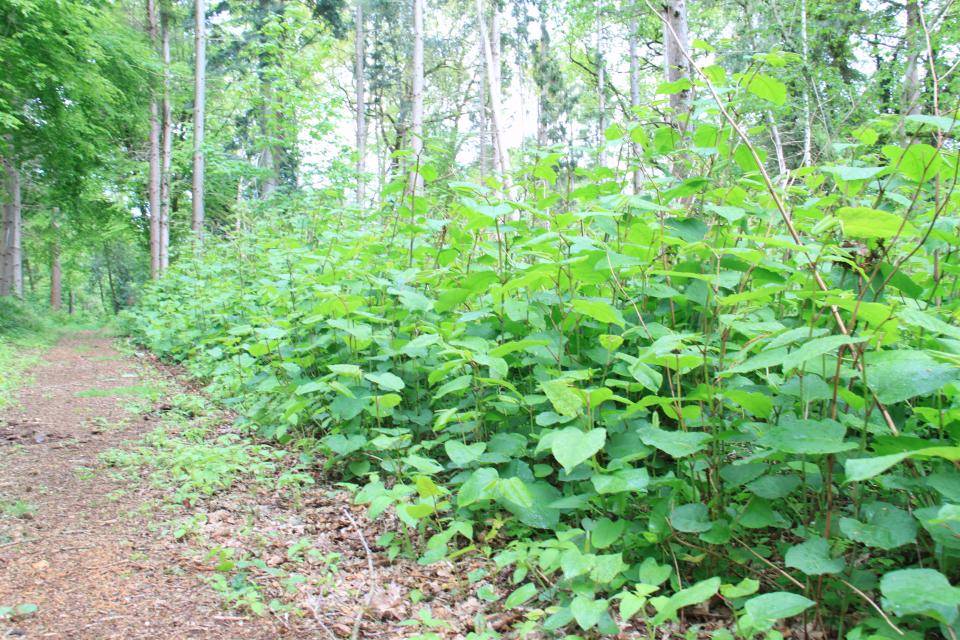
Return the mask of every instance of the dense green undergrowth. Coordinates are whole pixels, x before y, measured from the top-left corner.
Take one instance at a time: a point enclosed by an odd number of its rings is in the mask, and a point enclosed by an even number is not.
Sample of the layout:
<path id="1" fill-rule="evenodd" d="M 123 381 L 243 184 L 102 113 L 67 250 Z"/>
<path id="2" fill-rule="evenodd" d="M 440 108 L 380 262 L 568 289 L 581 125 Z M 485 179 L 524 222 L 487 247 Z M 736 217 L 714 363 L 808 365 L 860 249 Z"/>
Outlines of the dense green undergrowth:
<path id="1" fill-rule="evenodd" d="M 689 606 L 708 601 L 729 620 L 713 637 L 776 637 L 781 623 L 852 638 L 955 636 L 960 628 L 960 567 L 960 407 L 957 400 L 960 329 L 957 325 L 957 154 L 938 147 L 953 122 L 919 115 L 908 120 L 905 140 L 895 122 L 881 118 L 850 133 L 829 161 L 768 180 L 756 152 L 704 102 L 684 136 L 655 117 L 631 128 L 610 127 L 607 146 L 637 155 L 643 185 L 632 195 L 629 173 L 601 167 L 567 178 L 560 154 L 541 153 L 517 172 L 508 196 L 494 184 L 439 181 L 425 162 L 426 188 L 411 199 L 399 181 L 386 186 L 384 207 L 363 211 L 328 203 L 298 214 L 266 215 L 254 229 L 206 244 L 202 257 L 184 260 L 148 292 L 131 320 L 131 332 L 158 354 L 182 362 L 263 437 L 320 452 L 328 470 L 354 489 L 373 517 L 392 508 L 404 528 L 390 549 L 431 562 L 466 553 L 490 553 L 516 585 L 504 604 L 543 610 L 538 626 L 549 631 L 612 635 L 633 621 L 652 630 L 684 614 L 688 625 L 707 621 Z M 728 79 L 717 69 L 711 76 L 747 120 L 777 101 L 776 80 L 761 73 Z"/>

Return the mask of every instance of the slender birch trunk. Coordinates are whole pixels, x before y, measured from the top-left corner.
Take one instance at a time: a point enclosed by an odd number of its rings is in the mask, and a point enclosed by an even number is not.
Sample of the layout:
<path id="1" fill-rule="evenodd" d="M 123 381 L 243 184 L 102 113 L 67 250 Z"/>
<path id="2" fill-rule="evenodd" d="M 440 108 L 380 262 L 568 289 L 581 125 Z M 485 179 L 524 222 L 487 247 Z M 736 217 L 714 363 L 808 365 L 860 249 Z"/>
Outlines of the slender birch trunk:
<path id="1" fill-rule="evenodd" d="M 637 18 L 632 18 L 630 25 L 629 51 L 630 61 L 630 103 L 632 110 L 640 107 L 640 79 L 638 45 L 638 36 L 639 26 Z M 639 166 L 632 171 L 633 192 L 639 193 L 642 183 L 642 174 Z M 638 144 L 632 142 L 631 149 L 635 162 L 639 163 L 639 158 L 641 150 Z M 630 113 L 630 119 L 636 117 L 636 113 Z"/>
<path id="2" fill-rule="evenodd" d="M 506 179 L 510 169 L 509 157 L 504 147 L 502 135 L 501 98 L 500 87 L 496 80 L 496 76 L 493 70 L 493 56 L 484 18 L 483 0 L 475 0 L 480 35 L 480 39 L 483 44 L 490 98 L 491 116 L 491 128 L 492 136 L 496 144 L 496 152 L 498 156 L 499 166 L 502 173 L 502 179 Z"/>
<path id="3" fill-rule="evenodd" d="M 682 78 L 689 78 L 689 67 L 685 53 L 689 51 L 689 45 L 687 15 L 685 0 L 666 0 L 663 5 L 664 30 L 663 28 L 665 78 L 667 82 L 674 82 Z M 689 90 L 670 94 L 670 105 L 672 109 L 674 122 L 679 122 L 689 108 L 690 94 Z"/>
<path id="4" fill-rule="evenodd" d="M 409 187 L 412 194 L 422 183 L 420 176 L 419 167 L 423 150 L 424 85 L 423 0 L 413 0 L 413 39 L 412 81 L 411 134 L 411 145 L 413 156 Z"/>
<path id="5" fill-rule="evenodd" d="M 802 93 L 803 109 L 803 141 L 801 166 L 809 166 L 812 161 L 812 120 L 809 90 L 805 82 Z M 809 71 L 809 52 L 808 31 L 807 0 L 801 0 L 801 28 L 802 62 L 808 77 L 808 82 L 813 82 L 813 78 Z"/>
<path id="6" fill-rule="evenodd" d="M 499 11 L 495 0 L 490 20 L 490 31 L 489 36 L 491 56 L 491 66 L 490 70 L 491 84 L 496 84 L 498 92 L 502 92 L 502 77 L 501 54 L 501 27 Z M 500 150 L 502 143 L 499 130 L 495 129 L 491 131 L 492 146 L 497 150 L 493 158 L 495 171 L 501 176 L 505 173 L 502 164 L 502 154 Z"/>
<path id="7" fill-rule="evenodd" d="M 597 129 L 595 135 L 598 165 L 602 165 L 604 161 L 603 148 L 606 110 L 605 97 L 605 72 L 602 51 L 602 11 L 601 0 L 597 0 L 595 7 L 595 63 L 597 78 L 597 102 L 598 108 Z"/>
<path id="8" fill-rule="evenodd" d="M 160 275 L 167 270 L 169 263 L 169 229 L 171 202 L 172 133 L 171 77 L 170 76 L 171 60 L 169 22 L 169 13 L 162 8 L 160 21 L 161 39 L 161 48 L 163 68 L 163 92 L 161 113 L 162 121 L 160 200 L 159 269 Z"/>
<path id="9" fill-rule="evenodd" d="M 906 4 L 906 26 L 905 37 L 908 56 L 904 79 L 904 116 L 920 113 L 920 95 L 919 64 L 920 50 L 918 33 L 920 29 L 919 10 L 918 2 L 914 0 L 909 0 Z"/>
<path id="10" fill-rule="evenodd" d="M 480 61 L 479 98 L 478 110 L 479 120 L 479 168 L 481 181 L 485 177 L 488 171 L 487 138 L 488 127 L 487 114 L 487 79 L 485 57 L 483 51 L 483 43 L 480 41 L 478 48 Z"/>
<path id="11" fill-rule="evenodd" d="M 150 110 L 148 162 L 148 202 L 150 221 L 150 239 L 151 277 L 156 280 L 160 274 L 160 220 L 161 216 L 160 193 L 160 131 L 159 108 L 156 98 L 152 97 L 150 103 Z M 157 37 L 157 14 L 155 0 L 147 0 L 146 4 L 148 33 L 151 45 L 155 48 Z"/>
<path id="12" fill-rule="evenodd" d="M 366 161 L 366 112 L 365 89 L 365 56 L 366 48 L 363 4 L 363 0 L 356 0 L 355 15 L 355 57 L 354 72 L 356 88 L 356 117 L 357 187 L 356 197 L 358 203 L 364 202 Z"/>
<path id="13" fill-rule="evenodd" d="M 203 148 L 204 136 L 206 75 L 205 32 L 205 0 L 195 0 L 195 67 L 193 178 L 192 229 L 198 240 L 202 242 L 205 212 L 204 207 L 204 165 L 205 161 Z"/>
<path id="14" fill-rule="evenodd" d="M 51 231 L 52 239 L 50 247 L 51 257 L 51 266 L 50 305 L 52 310 L 59 311 L 62 305 L 62 273 L 60 257 L 59 228 L 59 210 L 55 208 L 51 220 Z"/>

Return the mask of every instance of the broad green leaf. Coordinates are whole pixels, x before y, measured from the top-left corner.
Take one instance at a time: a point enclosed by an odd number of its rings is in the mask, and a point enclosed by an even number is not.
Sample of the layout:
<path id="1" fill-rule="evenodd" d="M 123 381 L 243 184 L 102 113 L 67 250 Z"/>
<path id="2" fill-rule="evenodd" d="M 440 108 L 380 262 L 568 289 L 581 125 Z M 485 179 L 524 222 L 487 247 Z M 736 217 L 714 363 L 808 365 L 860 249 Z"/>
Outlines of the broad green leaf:
<path id="1" fill-rule="evenodd" d="M 958 368 L 937 361 L 924 351 L 905 349 L 879 351 L 865 354 L 867 384 L 876 394 L 879 401 L 886 404 L 894 404 L 914 397 L 932 394 L 957 377 Z"/>
<path id="2" fill-rule="evenodd" d="M 845 462 L 845 473 L 847 482 L 860 481 L 876 476 L 902 461 L 908 458 L 942 458 L 952 462 L 960 461 L 960 447 L 928 447 L 926 448 L 913 450 L 869 458 L 849 459 Z"/>
<path id="3" fill-rule="evenodd" d="M 762 99 L 773 103 L 779 106 L 786 102 L 787 94 L 787 89 L 785 84 L 768 75 L 761 73 L 756 73 L 750 80 L 747 89 L 753 94 Z"/>
<path id="4" fill-rule="evenodd" d="M 918 615 L 932 618 L 943 623 L 952 625 L 958 619 L 958 605 L 960 605 L 960 590 L 950 584 L 944 575 L 933 569 L 912 568 L 893 571 L 885 574 L 880 581 L 880 591 L 882 595 L 882 604 L 884 609 L 898 616 Z"/>
<path id="5" fill-rule="evenodd" d="M 501 498 L 513 504 L 525 509 L 530 509 L 534 504 L 532 495 L 527 485 L 518 477 L 512 477 L 508 478 L 502 478 L 497 481 L 497 490 Z"/>
<path id="6" fill-rule="evenodd" d="M 551 440 L 551 451 L 554 457 L 561 465 L 567 473 L 572 472 L 575 467 L 590 458 L 604 447 L 606 439 L 606 428 L 597 428 L 586 432 L 574 427 L 568 427 L 556 433 Z"/>
<path id="7" fill-rule="evenodd" d="M 865 167 L 843 166 L 829 166 L 827 167 L 822 167 L 822 171 L 829 173 L 837 179 L 844 181 L 853 181 L 868 180 L 876 176 L 886 169 L 883 167 Z"/>
<path id="8" fill-rule="evenodd" d="M 599 622 L 601 617 L 607 610 L 608 604 L 608 600 L 594 599 L 592 596 L 580 595 L 574 598 L 570 604 L 570 609 L 576 622 L 584 631 L 592 628 Z"/>
<path id="9" fill-rule="evenodd" d="M 474 471 L 460 487 L 457 497 L 457 502 L 460 507 L 466 507 L 480 500 L 494 499 L 498 495 L 496 491 L 497 483 L 499 476 L 497 470 L 493 468 L 483 467 Z"/>
<path id="10" fill-rule="evenodd" d="M 684 607 L 691 606 L 707 601 L 717 594 L 722 580 L 718 577 L 714 577 L 696 583 L 688 588 L 680 590 L 668 598 L 657 598 L 655 604 L 658 613 L 651 620 L 652 625 L 660 625 L 667 621 L 675 619 L 678 611 Z"/>
<path id="11" fill-rule="evenodd" d="M 701 432 L 666 431 L 655 427 L 643 427 L 637 430 L 641 440 L 645 444 L 656 448 L 675 458 L 680 458 L 692 455 L 702 450 L 711 439 L 711 435 Z"/>
<path id="12" fill-rule="evenodd" d="M 541 381 L 540 386 L 558 414 L 569 417 L 576 417 L 580 412 L 584 403 L 583 398 L 566 380 Z"/>
<path id="13" fill-rule="evenodd" d="M 909 513 L 892 505 L 882 502 L 872 502 L 862 507 L 862 514 L 866 522 L 849 517 L 841 518 L 839 523 L 841 532 L 848 538 L 874 548 L 889 550 L 909 544 L 916 539 L 917 531 L 917 525 L 915 519 Z"/>
<path id="14" fill-rule="evenodd" d="M 900 215 L 867 207 L 843 207 L 836 211 L 845 236 L 854 238 L 873 239 L 887 239 L 897 236 L 910 236 L 915 235 L 916 229 Z"/>
<path id="15" fill-rule="evenodd" d="M 883 154 L 890 160 L 891 168 L 914 182 L 924 182 L 933 178 L 937 175 L 941 165 L 941 157 L 937 149 L 928 144 L 922 143 L 910 144 L 906 149 L 891 145 L 887 145 L 882 148 Z"/>
<path id="16" fill-rule="evenodd" d="M 806 455 L 824 455 L 848 450 L 857 447 L 856 443 L 843 442 L 846 431 L 844 426 L 830 419 L 814 420 L 799 420 L 788 414 L 782 417 L 780 423 L 774 426 L 759 438 L 758 443 L 770 448 L 784 453 Z"/>
<path id="17" fill-rule="evenodd" d="M 840 573 L 846 564 L 843 558 L 831 558 L 828 540 L 818 537 L 814 537 L 790 548 L 785 555 L 785 563 L 787 567 L 798 569 L 807 575 L 819 575 Z"/>
<path id="18" fill-rule="evenodd" d="M 853 338 L 845 335 L 836 335 L 818 338 L 805 342 L 798 348 L 792 350 L 781 360 L 784 373 L 797 367 L 810 359 L 833 352 L 841 346 L 855 344 L 865 341 L 864 337 Z"/>
<path id="19" fill-rule="evenodd" d="M 750 599 L 745 604 L 744 608 L 755 626 L 762 629 L 771 628 L 776 621 L 798 615 L 816 603 L 803 596 L 788 592 L 774 592 L 760 595 Z"/>
<path id="20" fill-rule="evenodd" d="M 626 520 L 620 520 L 613 521 L 605 517 L 597 520 L 594 524 L 591 534 L 591 542 L 594 547 L 598 549 L 606 549 L 619 539 L 625 530 Z"/>
<path id="21" fill-rule="evenodd" d="M 592 318 L 603 323 L 611 323 L 623 328 L 625 325 L 625 321 L 620 311 L 605 301 L 577 299 L 571 303 L 574 311 Z"/>
<path id="22" fill-rule="evenodd" d="M 486 443 L 480 442 L 468 445 L 455 440 L 450 440 L 444 443 L 444 448 L 448 456 L 453 463 L 459 466 L 465 466 L 475 461 L 483 454 L 487 447 Z"/>
<path id="23" fill-rule="evenodd" d="M 679 531 L 687 533 L 701 533 L 707 531 L 712 527 L 712 523 L 709 518 L 709 513 L 706 505 L 699 503 L 692 503 L 675 507 L 670 514 L 670 523 L 673 528 Z"/>
<path id="24" fill-rule="evenodd" d="M 527 583 L 512 592 L 507 598 L 504 603 L 504 607 L 507 609 L 515 608 L 523 604 L 533 598 L 537 592 L 536 586 L 531 583 Z"/>
<path id="25" fill-rule="evenodd" d="M 394 374 L 389 372 L 376 372 L 364 374 L 364 377 L 368 380 L 375 383 L 382 389 L 389 391 L 399 391 L 404 389 L 405 385 L 402 379 Z"/>

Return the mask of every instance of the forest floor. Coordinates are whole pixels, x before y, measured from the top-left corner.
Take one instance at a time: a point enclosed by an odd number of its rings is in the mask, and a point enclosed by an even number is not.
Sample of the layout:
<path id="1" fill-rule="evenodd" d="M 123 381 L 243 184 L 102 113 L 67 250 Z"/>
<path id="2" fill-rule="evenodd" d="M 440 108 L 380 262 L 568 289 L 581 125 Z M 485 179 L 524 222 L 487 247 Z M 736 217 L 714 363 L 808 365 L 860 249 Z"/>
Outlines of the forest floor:
<path id="1" fill-rule="evenodd" d="M 110 337 L 93 331 L 69 334 L 41 356 L 14 403 L 0 414 L 0 637 L 73 639 L 184 638 L 462 638 L 476 626 L 501 630 L 523 619 L 523 614 L 501 615 L 473 595 L 486 580 L 500 594 L 510 588 L 478 559 L 422 566 L 403 559 L 390 560 L 375 541 L 388 540 L 394 523 L 387 516 L 370 523 L 346 496 L 309 470 L 300 456 L 249 441 L 234 433 L 231 416 L 211 407 L 182 380 L 144 354 L 121 352 Z"/>

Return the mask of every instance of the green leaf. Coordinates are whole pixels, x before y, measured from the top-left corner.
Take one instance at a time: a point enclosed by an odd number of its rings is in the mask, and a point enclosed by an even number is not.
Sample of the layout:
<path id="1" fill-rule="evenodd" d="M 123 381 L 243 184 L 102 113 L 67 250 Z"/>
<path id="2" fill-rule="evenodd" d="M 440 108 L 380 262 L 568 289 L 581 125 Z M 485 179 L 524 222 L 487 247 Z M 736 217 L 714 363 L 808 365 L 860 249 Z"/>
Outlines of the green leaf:
<path id="1" fill-rule="evenodd" d="M 527 485 L 518 477 L 511 477 L 509 478 L 502 478 L 497 481 L 497 490 L 502 498 L 508 502 L 525 509 L 531 509 L 534 505 L 533 497 Z"/>
<path id="2" fill-rule="evenodd" d="M 835 335 L 817 338 L 805 342 L 799 348 L 791 350 L 782 360 L 782 368 L 784 372 L 788 372 L 809 360 L 816 357 L 833 352 L 841 346 L 855 344 L 865 341 L 864 337 L 853 338 L 843 335 Z"/>
<path id="3" fill-rule="evenodd" d="M 924 143 L 915 143 L 904 149 L 891 145 L 887 145 L 882 148 L 883 154 L 890 160 L 892 168 L 908 179 L 918 183 L 927 181 L 935 177 L 939 171 L 941 164 L 941 156 L 935 147 Z"/>
<path id="4" fill-rule="evenodd" d="M 883 608 L 898 616 L 917 615 L 929 617 L 951 626 L 957 620 L 960 601 L 960 590 L 952 586 L 944 575 L 935 570 L 914 568 L 889 572 L 882 577 L 880 583 Z"/>
<path id="5" fill-rule="evenodd" d="M 844 235 L 848 237 L 868 239 L 887 239 L 896 236 L 910 236 L 915 235 L 916 229 L 900 215 L 867 207 L 841 207 L 837 213 Z"/>
<path id="6" fill-rule="evenodd" d="M 783 105 L 786 101 L 787 95 L 787 89 L 785 84 L 765 74 L 757 73 L 750 79 L 747 89 L 753 94 L 762 99 L 773 103 L 779 106 Z"/>
<path id="7" fill-rule="evenodd" d="M 789 414 L 785 414 L 778 425 L 773 427 L 758 439 L 758 443 L 780 452 L 803 455 L 824 455 L 849 450 L 857 447 L 856 443 L 843 442 L 846 428 L 837 422 L 829 419 L 817 420 L 799 420 Z"/>
<path id="8" fill-rule="evenodd" d="M 573 310 L 581 314 L 592 318 L 600 322 L 614 324 L 622 328 L 625 326 L 625 321 L 620 311 L 608 303 L 602 301 L 581 299 L 577 299 L 572 301 Z"/>
<path id="9" fill-rule="evenodd" d="M 941 458 L 953 462 L 960 461 L 960 447 L 929 447 L 925 448 L 869 458 L 855 459 L 848 459 L 845 464 L 846 482 L 860 481 L 874 477 L 907 458 Z"/>
<path id="10" fill-rule="evenodd" d="M 759 589 L 760 584 L 758 580 L 748 578 L 744 578 L 741 582 L 736 585 L 728 584 L 721 585 L 720 592 L 725 598 L 732 599 L 745 597 L 756 593 Z"/>
<path id="11" fill-rule="evenodd" d="M 745 609 L 755 626 L 762 629 L 771 628 L 776 621 L 798 615 L 816 603 L 808 598 L 789 592 L 771 592 L 752 598 L 745 603 Z"/>
<path id="12" fill-rule="evenodd" d="M 404 389 L 405 385 L 402 379 L 394 374 L 389 372 L 376 372 L 374 373 L 367 373 L 364 377 L 368 380 L 375 383 L 382 389 L 389 391 L 399 391 Z"/>
<path id="13" fill-rule="evenodd" d="M 706 443 L 711 440 L 711 435 L 701 432 L 666 431 L 655 427 L 643 427 L 637 430 L 641 440 L 645 444 L 656 448 L 675 458 L 680 458 L 692 455 L 705 448 Z"/>
<path id="14" fill-rule="evenodd" d="M 807 575 L 819 575 L 840 573 L 845 568 L 845 561 L 841 558 L 831 558 L 829 544 L 825 538 L 814 537 L 790 548 L 785 555 L 786 566 L 798 569 Z"/>
<path id="15" fill-rule="evenodd" d="M 495 499 L 497 496 L 496 488 L 499 475 L 496 469 L 487 467 L 483 467 L 474 471 L 460 487 L 457 497 L 457 504 L 461 507 L 466 507 L 480 500 Z"/>
<path id="16" fill-rule="evenodd" d="M 868 180 L 875 177 L 886 169 L 883 167 L 864 167 L 842 166 L 830 166 L 821 168 L 823 171 L 829 173 L 839 180 L 846 181 L 853 181 Z"/>
<path id="17" fill-rule="evenodd" d="M 886 351 L 872 352 L 865 354 L 867 384 L 876 393 L 879 401 L 886 404 L 893 404 L 918 396 L 925 396 L 933 393 L 957 378 L 957 368 L 937 361 L 924 351 L 904 349 Z"/>
<path id="18" fill-rule="evenodd" d="M 699 503 L 690 503 L 675 508 L 671 511 L 670 518 L 670 523 L 673 528 L 679 531 L 687 533 L 701 533 L 707 531 L 712 527 L 712 523 L 709 518 L 709 513 L 706 505 Z"/>
<path id="19" fill-rule="evenodd" d="M 872 502 L 862 507 L 862 515 L 866 518 L 866 522 L 849 517 L 841 518 L 839 524 L 841 532 L 848 538 L 868 546 L 885 550 L 889 550 L 912 543 L 917 537 L 917 525 L 915 519 L 909 513 L 890 504 L 882 502 Z"/>
<path id="20" fill-rule="evenodd" d="M 656 599 L 657 613 L 650 622 L 654 625 L 660 625 L 667 621 L 675 618 L 678 611 L 682 608 L 699 604 L 708 600 L 717 594 L 721 581 L 718 576 L 698 582 L 687 588 L 677 592 L 669 598 Z"/>
<path id="21" fill-rule="evenodd" d="M 590 458 L 604 447 L 606 439 L 606 428 L 597 428 L 586 432 L 574 427 L 567 427 L 554 435 L 551 441 L 551 451 L 554 457 L 561 465 L 567 473 L 572 472 L 575 467 Z"/>
<path id="22" fill-rule="evenodd" d="M 606 611 L 608 606 L 608 601 L 596 599 L 590 596 L 580 595 L 574 598 L 570 604 L 570 609 L 577 623 L 583 630 L 587 630 L 595 626 Z"/>
<path id="23" fill-rule="evenodd" d="M 595 521 L 591 534 L 591 542 L 594 547 L 598 549 L 604 549 L 609 547 L 620 538 L 625 529 L 626 521 L 622 520 L 613 521 L 608 518 L 604 517 Z"/>
<path id="24" fill-rule="evenodd" d="M 483 454 L 487 447 L 486 443 L 481 442 L 468 445 L 455 440 L 450 440 L 444 443 L 444 448 L 451 461 L 458 466 L 465 466 L 475 461 Z"/>
<path id="25" fill-rule="evenodd" d="M 572 388 L 568 382 L 564 380 L 540 381 L 540 386 L 558 414 L 569 417 L 576 417 L 580 412 L 583 406 L 583 398 L 576 390 Z"/>
<path id="26" fill-rule="evenodd" d="M 507 598 L 504 603 L 504 607 L 508 609 L 516 608 L 528 601 L 536 595 L 537 591 L 536 586 L 531 583 L 527 583 L 512 592 Z"/>

